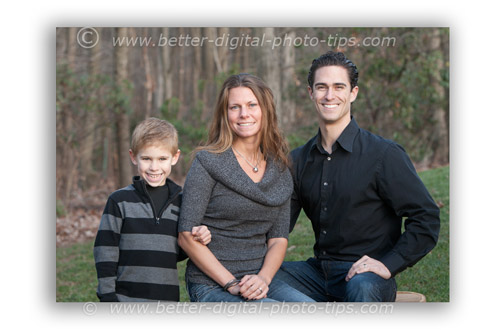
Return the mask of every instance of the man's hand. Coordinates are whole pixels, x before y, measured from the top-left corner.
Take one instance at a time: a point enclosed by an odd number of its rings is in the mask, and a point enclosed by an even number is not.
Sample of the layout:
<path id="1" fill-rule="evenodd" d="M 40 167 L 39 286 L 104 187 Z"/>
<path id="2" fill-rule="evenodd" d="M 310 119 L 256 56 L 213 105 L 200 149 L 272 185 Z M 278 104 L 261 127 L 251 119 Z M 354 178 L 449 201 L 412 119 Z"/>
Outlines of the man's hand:
<path id="1" fill-rule="evenodd" d="M 211 239 L 211 234 L 207 227 L 208 226 L 201 225 L 203 226 L 197 226 L 192 228 L 192 232 L 191 233 L 193 237 L 194 240 L 198 241 L 204 245 L 208 245 L 210 243 Z"/>
<path id="2" fill-rule="evenodd" d="M 381 262 L 375 259 L 369 257 L 365 255 L 360 259 L 352 265 L 345 279 L 348 282 L 354 275 L 366 272 L 372 272 L 380 276 L 385 279 L 389 279 L 391 276 L 389 269 Z"/>

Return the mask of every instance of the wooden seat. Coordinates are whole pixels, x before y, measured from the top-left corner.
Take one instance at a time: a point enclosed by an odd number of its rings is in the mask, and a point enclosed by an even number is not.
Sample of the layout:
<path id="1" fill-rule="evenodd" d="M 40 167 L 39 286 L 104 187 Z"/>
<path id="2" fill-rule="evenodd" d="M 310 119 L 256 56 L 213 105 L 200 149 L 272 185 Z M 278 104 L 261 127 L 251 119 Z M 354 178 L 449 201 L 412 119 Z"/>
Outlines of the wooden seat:
<path id="1" fill-rule="evenodd" d="M 396 302 L 415 302 L 422 303 L 426 302 L 426 298 L 423 294 L 415 292 L 405 291 L 397 291 L 396 300 Z"/>

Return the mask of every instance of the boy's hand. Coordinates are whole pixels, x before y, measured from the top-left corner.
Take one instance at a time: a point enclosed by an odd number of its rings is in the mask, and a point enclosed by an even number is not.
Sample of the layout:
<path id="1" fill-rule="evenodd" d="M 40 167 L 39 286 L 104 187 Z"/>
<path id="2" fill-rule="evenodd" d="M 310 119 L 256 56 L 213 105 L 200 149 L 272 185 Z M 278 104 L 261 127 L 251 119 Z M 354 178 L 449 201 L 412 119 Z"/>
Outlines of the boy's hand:
<path id="1" fill-rule="evenodd" d="M 207 227 L 208 226 L 201 225 L 203 226 L 197 226 L 192 228 L 192 232 L 191 233 L 193 237 L 193 239 L 205 245 L 209 244 L 211 240 L 211 234 Z"/>

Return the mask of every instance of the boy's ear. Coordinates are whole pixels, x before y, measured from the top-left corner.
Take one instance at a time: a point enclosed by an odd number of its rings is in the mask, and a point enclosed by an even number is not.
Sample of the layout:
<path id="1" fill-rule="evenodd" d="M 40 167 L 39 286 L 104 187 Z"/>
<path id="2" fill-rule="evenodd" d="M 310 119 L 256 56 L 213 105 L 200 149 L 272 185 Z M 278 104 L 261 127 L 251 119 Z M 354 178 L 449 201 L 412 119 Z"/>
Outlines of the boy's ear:
<path id="1" fill-rule="evenodd" d="M 129 153 L 130 157 L 131 160 L 134 165 L 138 165 L 136 159 L 136 158 L 131 149 L 129 149 Z"/>
<path id="2" fill-rule="evenodd" d="M 180 154 L 180 149 L 178 149 L 176 153 L 173 155 L 171 164 L 172 166 L 176 165 L 177 161 L 178 162 Z"/>

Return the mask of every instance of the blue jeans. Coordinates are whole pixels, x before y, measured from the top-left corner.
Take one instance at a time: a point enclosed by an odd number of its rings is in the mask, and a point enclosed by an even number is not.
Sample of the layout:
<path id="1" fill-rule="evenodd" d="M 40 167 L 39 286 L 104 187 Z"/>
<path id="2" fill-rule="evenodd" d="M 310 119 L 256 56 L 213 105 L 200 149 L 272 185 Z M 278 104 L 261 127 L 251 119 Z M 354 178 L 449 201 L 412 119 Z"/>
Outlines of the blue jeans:
<path id="1" fill-rule="evenodd" d="M 191 302 L 245 302 L 247 300 L 240 296 L 235 296 L 224 290 L 221 286 L 192 283 L 186 279 L 187 285 L 187 289 Z M 315 302 L 312 299 L 288 285 L 282 281 L 274 278 L 269 286 L 269 290 L 267 294 L 267 298 L 256 300 L 251 300 L 251 302 L 277 302 L 281 301 L 290 302 Z"/>
<path id="2" fill-rule="evenodd" d="M 310 258 L 306 261 L 288 262 L 284 262 L 275 277 L 281 280 L 305 294 L 318 302 L 338 301 L 351 302 L 391 302 L 395 301 L 397 289 L 395 279 L 393 278 L 386 280 L 372 272 L 357 274 L 347 282 L 345 280 L 346 275 L 353 264 L 353 262 L 323 260 Z"/>

